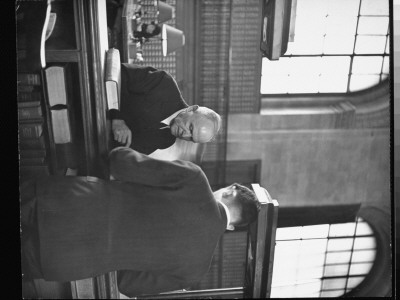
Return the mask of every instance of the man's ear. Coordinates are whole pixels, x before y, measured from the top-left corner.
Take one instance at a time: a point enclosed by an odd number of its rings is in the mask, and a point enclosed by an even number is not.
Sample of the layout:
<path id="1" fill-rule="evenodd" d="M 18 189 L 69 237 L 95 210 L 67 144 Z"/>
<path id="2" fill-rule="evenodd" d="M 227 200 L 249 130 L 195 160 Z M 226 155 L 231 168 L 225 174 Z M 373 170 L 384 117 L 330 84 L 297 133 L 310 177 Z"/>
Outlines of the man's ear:
<path id="1" fill-rule="evenodd" d="M 231 196 L 234 192 L 234 191 L 230 189 L 226 189 L 228 190 L 224 191 L 222 195 L 224 196 L 222 197 Z"/>
<path id="2" fill-rule="evenodd" d="M 228 230 L 232 231 L 235 230 L 234 226 L 231 224 L 230 223 L 227 227 L 227 231 Z"/>
<path id="3" fill-rule="evenodd" d="M 199 107 L 199 105 L 192 105 L 188 107 L 187 110 L 189 113 L 191 111 L 195 112 Z"/>

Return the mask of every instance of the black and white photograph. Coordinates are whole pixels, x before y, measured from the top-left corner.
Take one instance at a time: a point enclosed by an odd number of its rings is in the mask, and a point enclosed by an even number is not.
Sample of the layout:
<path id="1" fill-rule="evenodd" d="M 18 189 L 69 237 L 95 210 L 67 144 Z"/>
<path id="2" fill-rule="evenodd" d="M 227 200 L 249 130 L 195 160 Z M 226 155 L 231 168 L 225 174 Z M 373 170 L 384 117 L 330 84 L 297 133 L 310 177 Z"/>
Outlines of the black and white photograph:
<path id="1" fill-rule="evenodd" d="M 394 216 L 392 170 L 393 48 L 393 11 L 400 8 L 400 1 L 378 0 L 16 0 L 15 4 L 19 181 L 21 293 L 22 299 L 221 299 L 379 297 L 395 298 L 396 244 L 399 238 L 393 233 L 400 223 Z"/>

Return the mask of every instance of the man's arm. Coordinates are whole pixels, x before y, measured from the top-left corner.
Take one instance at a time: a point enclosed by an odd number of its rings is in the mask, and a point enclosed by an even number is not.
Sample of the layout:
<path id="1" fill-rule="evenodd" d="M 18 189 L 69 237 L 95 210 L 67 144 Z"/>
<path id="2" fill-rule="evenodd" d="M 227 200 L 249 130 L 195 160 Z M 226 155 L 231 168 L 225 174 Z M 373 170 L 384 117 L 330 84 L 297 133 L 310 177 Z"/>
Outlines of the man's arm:
<path id="1" fill-rule="evenodd" d="M 145 294 L 155 294 L 163 292 L 178 290 L 187 288 L 190 286 L 184 279 L 177 276 L 171 276 L 167 274 L 156 274 L 151 272 L 137 271 L 123 270 L 125 271 L 118 271 L 117 274 L 118 288 L 121 293 L 129 297 L 132 297 Z"/>
<path id="2" fill-rule="evenodd" d="M 132 133 L 126 124 L 122 115 L 121 110 L 123 107 L 123 102 L 130 101 L 134 101 L 132 94 L 139 93 L 146 93 L 156 88 L 164 77 L 166 73 L 165 71 L 158 70 L 152 67 L 143 67 L 136 65 L 123 63 L 121 66 L 121 90 L 120 107 L 117 109 L 109 109 L 109 118 L 111 121 L 112 130 L 114 139 L 128 148 L 131 144 L 132 140 Z"/>
<path id="3" fill-rule="evenodd" d="M 175 187 L 183 185 L 188 180 L 192 180 L 201 173 L 200 167 L 190 162 L 177 160 L 175 161 L 164 161 L 151 158 L 130 148 L 123 147 L 119 147 L 112 150 L 109 155 L 110 167 L 110 174 L 117 180 L 131 182 L 158 187 Z"/>

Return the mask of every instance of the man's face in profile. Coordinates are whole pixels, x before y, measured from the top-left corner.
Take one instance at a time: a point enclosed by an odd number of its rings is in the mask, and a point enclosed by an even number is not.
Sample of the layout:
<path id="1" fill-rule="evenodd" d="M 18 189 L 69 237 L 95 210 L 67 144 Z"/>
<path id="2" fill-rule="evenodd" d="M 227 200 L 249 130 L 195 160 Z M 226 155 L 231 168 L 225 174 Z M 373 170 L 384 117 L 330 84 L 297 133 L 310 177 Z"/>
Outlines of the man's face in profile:
<path id="1" fill-rule="evenodd" d="M 214 125 L 212 121 L 207 118 L 200 112 L 195 108 L 190 107 L 184 111 L 179 114 L 172 120 L 170 124 L 171 134 L 178 138 L 196 143 L 204 143 L 208 142 L 213 138 L 214 130 Z"/>

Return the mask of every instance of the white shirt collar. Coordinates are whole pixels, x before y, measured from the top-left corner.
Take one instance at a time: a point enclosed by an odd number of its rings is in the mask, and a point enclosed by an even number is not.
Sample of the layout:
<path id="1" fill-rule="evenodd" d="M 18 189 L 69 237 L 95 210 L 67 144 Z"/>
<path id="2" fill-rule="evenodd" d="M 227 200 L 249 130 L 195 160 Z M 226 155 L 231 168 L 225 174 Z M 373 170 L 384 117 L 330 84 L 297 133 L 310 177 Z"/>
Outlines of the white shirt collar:
<path id="1" fill-rule="evenodd" d="M 228 208 L 225 204 L 220 201 L 218 201 L 224 208 L 226 213 L 227 219 L 227 229 L 230 223 L 230 213 Z"/>
<path id="2" fill-rule="evenodd" d="M 169 126 L 170 126 L 171 121 L 180 113 L 185 110 L 186 110 L 186 108 L 182 108 L 184 109 L 179 110 L 171 115 L 165 119 L 160 122 L 163 123 Z"/>

